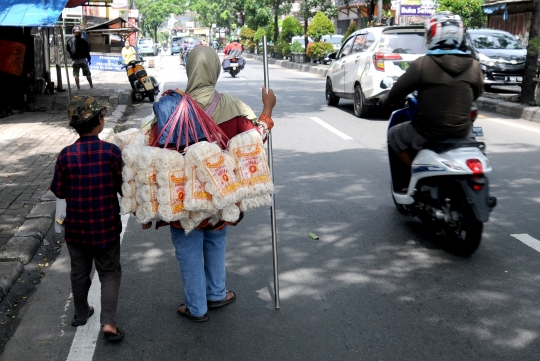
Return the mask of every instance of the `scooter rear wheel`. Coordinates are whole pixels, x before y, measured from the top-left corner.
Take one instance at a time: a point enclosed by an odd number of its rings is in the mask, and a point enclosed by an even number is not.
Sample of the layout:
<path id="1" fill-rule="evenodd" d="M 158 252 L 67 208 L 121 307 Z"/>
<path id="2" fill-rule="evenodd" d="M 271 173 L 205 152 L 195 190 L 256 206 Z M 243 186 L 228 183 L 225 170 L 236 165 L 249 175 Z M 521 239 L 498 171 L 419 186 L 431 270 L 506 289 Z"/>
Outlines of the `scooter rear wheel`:
<path id="1" fill-rule="evenodd" d="M 154 102 L 155 98 L 155 96 L 152 92 L 151 94 L 148 94 L 148 99 L 149 97 L 150 102 Z"/>
<path id="2" fill-rule="evenodd" d="M 393 196 L 392 197 L 392 198 L 397 210 L 402 214 L 408 215 L 410 213 L 408 209 L 404 205 L 398 204 Z"/>
<path id="3" fill-rule="evenodd" d="M 451 243 L 450 245 L 451 249 L 455 254 L 466 257 L 472 255 L 478 248 L 481 242 L 481 238 L 483 229 L 483 223 L 475 219 L 469 219 L 462 222 L 459 232 L 451 231 L 446 231 L 447 237 Z"/>

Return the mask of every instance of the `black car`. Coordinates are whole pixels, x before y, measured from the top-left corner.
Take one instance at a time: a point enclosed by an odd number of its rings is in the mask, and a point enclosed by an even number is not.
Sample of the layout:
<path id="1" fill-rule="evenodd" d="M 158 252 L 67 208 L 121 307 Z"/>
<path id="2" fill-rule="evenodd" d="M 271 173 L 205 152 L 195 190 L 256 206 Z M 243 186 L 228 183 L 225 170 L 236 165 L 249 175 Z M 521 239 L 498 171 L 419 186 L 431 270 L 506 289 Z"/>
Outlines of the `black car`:
<path id="1" fill-rule="evenodd" d="M 476 30 L 467 30 L 466 37 L 466 42 L 471 51 L 480 63 L 484 76 L 484 82 L 487 90 L 493 85 L 521 85 L 525 69 L 525 64 L 527 51 L 516 39 L 512 34 L 504 31 L 492 29 L 480 29 Z"/>

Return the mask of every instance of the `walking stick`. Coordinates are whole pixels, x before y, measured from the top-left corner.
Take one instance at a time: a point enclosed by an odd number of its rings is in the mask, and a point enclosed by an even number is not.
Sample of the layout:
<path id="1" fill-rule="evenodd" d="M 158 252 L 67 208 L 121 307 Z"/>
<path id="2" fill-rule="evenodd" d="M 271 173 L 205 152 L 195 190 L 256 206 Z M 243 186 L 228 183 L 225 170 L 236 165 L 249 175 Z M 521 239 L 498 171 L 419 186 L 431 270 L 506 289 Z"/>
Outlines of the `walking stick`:
<path id="1" fill-rule="evenodd" d="M 270 209 L 271 217 L 272 240 L 273 258 L 274 284 L 275 298 L 274 296 L 275 305 L 275 309 L 280 309 L 279 290 L 278 260 L 277 247 L 276 219 L 275 212 L 275 194 L 272 194 L 272 204 Z M 264 78 L 264 85 L 268 93 L 269 87 L 268 65 L 267 48 L 267 37 L 263 35 L 263 56 Z M 268 161 L 273 184 L 274 182 L 273 159 L 272 146 L 272 136 L 271 129 L 268 133 L 267 143 L 268 145 Z"/>

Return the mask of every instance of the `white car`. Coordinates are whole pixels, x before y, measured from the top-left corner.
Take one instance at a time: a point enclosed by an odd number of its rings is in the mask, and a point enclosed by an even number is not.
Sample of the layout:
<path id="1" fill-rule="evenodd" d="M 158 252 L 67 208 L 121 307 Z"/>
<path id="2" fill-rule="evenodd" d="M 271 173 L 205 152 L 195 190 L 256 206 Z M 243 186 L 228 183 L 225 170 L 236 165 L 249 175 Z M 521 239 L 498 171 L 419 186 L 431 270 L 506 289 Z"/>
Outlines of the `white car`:
<path id="1" fill-rule="evenodd" d="M 379 98 L 387 91 L 380 86 L 383 79 L 390 77 L 395 80 L 404 73 L 410 63 L 427 53 L 424 35 L 425 31 L 423 26 L 387 26 L 361 29 L 350 35 L 344 42 L 339 51 L 328 56 L 332 61 L 327 73 L 326 90 L 326 103 L 331 106 L 337 106 L 340 98 L 354 100 L 354 112 L 357 117 L 365 117 L 377 103 Z"/>
<path id="2" fill-rule="evenodd" d="M 336 50 L 336 51 L 340 49 L 342 40 L 344 36 L 342 35 L 335 34 L 331 35 L 325 35 L 321 37 L 321 41 L 327 42 L 332 44 L 334 46 L 334 50 Z"/>

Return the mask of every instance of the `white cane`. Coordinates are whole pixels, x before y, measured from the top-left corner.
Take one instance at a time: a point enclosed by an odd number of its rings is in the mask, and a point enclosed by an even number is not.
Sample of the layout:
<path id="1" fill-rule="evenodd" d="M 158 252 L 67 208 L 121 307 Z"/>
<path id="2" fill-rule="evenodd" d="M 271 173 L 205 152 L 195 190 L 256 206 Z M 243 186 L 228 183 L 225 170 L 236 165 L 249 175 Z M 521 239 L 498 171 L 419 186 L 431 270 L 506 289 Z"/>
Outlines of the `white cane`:
<path id="1" fill-rule="evenodd" d="M 270 209 L 271 217 L 272 242 L 273 256 L 274 285 L 275 296 L 274 299 L 276 309 L 280 309 L 279 288 L 278 262 L 277 241 L 276 225 L 275 206 L 275 194 L 272 194 L 272 204 Z M 263 57 L 264 79 L 264 85 L 268 93 L 269 87 L 268 65 L 267 48 L 267 37 L 263 35 Z M 273 184 L 274 182 L 273 159 L 272 146 L 272 136 L 271 129 L 268 133 L 267 141 L 268 147 L 268 161 Z"/>

